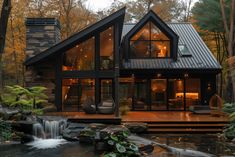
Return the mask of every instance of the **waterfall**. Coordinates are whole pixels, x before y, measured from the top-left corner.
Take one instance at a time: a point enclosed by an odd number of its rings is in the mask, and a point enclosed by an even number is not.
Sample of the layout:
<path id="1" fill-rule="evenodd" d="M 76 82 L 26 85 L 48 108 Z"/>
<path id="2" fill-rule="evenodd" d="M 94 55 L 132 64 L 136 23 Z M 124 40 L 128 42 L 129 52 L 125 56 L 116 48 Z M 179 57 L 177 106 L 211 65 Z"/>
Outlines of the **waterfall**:
<path id="1" fill-rule="evenodd" d="M 65 128 L 67 124 L 67 123 L 66 119 L 55 117 L 40 117 L 41 124 L 40 122 L 34 124 L 33 127 L 33 135 L 38 138 L 47 139 L 56 139 L 60 138 L 60 134 Z"/>

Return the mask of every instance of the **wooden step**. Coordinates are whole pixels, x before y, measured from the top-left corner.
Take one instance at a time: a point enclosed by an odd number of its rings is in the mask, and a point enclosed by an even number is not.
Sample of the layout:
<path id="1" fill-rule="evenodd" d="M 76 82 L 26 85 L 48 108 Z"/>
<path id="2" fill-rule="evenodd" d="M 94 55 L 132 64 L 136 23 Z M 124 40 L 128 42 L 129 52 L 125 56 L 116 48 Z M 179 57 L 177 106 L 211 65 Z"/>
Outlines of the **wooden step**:
<path id="1" fill-rule="evenodd" d="M 222 128 L 226 126 L 226 124 L 219 124 L 221 123 L 215 124 L 171 124 L 165 123 L 167 124 L 148 124 L 148 127 L 151 128 L 167 128 L 165 127 L 169 128 L 169 127 L 173 128 L 177 127 L 182 128 L 190 127 L 194 128 L 201 127 L 199 128 L 204 127 L 214 127 L 212 128 L 217 127 Z"/>
<path id="2" fill-rule="evenodd" d="M 153 129 L 148 129 L 148 133 L 220 133 L 224 130 L 222 129 L 208 129 L 210 128 L 202 129 L 203 128 L 196 129 L 180 128 L 172 128 L 174 129 L 170 128 L 155 128 Z"/>

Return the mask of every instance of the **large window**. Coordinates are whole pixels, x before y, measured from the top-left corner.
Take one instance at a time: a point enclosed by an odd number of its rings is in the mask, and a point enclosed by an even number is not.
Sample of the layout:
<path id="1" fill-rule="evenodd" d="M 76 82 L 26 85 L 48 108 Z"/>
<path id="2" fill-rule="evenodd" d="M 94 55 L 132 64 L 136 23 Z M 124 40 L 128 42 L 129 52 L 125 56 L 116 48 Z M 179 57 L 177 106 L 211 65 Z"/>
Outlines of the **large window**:
<path id="1" fill-rule="evenodd" d="M 183 110 L 184 108 L 184 81 L 181 79 L 169 79 L 168 86 L 168 98 L 169 106 L 169 110 Z"/>
<path id="2" fill-rule="evenodd" d="M 131 58 L 159 58 L 170 57 L 170 41 L 168 37 L 162 32 L 161 33 L 160 29 L 155 26 L 152 22 L 147 22 L 149 23 L 146 23 L 140 31 L 139 31 L 131 38 L 130 43 Z"/>
<path id="3" fill-rule="evenodd" d="M 151 108 L 153 110 L 166 110 L 167 108 L 167 94 L 166 90 L 167 86 L 167 80 L 165 79 L 152 79 L 151 82 L 151 103 L 152 101 Z"/>
<path id="4" fill-rule="evenodd" d="M 186 97 L 186 109 L 187 109 L 191 106 L 200 105 L 201 90 L 200 85 L 201 87 L 200 83 L 200 79 L 186 79 L 186 89 L 185 93 Z"/>
<path id="5" fill-rule="evenodd" d="M 87 40 L 81 43 L 77 44 L 77 45 L 66 52 L 65 51 L 64 58 L 64 63 L 63 70 L 66 71 L 76 70 L 83 71 L 90 70 L 94 70 L 95 64 L 95 39 L 96 38 L 92 37 Z"/>
<path id="6" fill-rule="evenodd" d="M 84 102 L 87 99 L 92 99 L 94 103 L 95 99 L 95 80 L 93 79 L 63 79 L 62 84 L 62 97 L 63 107 L 63 111 L 82 111 Z"/>
<path id="7" fill-rule="evenodd" d="M 100 69 L 103 70 L 109 70 L 113 69 L 114 61 L 113 63 L 114 53 L 113 54 L 114 46 L 114 42 L 113 27 L 109 27 L 108 29 L 100 33 Z"/>

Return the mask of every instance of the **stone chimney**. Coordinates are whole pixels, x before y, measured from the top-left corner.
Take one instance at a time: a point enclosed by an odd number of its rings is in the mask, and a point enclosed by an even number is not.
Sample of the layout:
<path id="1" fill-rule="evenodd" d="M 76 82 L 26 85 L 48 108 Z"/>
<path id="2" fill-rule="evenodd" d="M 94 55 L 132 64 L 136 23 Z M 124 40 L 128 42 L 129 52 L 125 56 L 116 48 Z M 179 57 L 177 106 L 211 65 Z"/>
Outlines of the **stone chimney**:
<path id="1" fill-rule="evenodd" d="M 51 47 L 60 41 L 60 24 L 58 20 L 54 18 L 27 18 L 26 21 L 26 57 L 28 58 L 32 57 L 41 52 Z"/>

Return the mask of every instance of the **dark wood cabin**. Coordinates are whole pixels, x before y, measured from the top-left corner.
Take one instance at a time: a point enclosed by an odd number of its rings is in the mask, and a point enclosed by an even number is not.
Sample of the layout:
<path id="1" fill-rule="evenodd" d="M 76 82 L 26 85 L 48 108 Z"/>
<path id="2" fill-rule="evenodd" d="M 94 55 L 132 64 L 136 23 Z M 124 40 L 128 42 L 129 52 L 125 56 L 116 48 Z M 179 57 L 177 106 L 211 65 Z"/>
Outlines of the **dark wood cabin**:
<path id="1" fill-rule="evenodd" d="M 131 110 L 152 111 L 187 111 L 190 106 L 199 105 L 207 105 L 212 95 L 216 94 L 216 75 L 221 72 L 221 67 L 194 28 L 191 23 L 166 23 L 159 18 L 153 11 L 149 11 L 137 24 L 124 24 L 125 8 L 118 11 L 62 41 L 60 41 L 60 26 L 58 20 L 51 18 L 29 18 L 26 20 L 27 32 L 27 45 L 26 52 L 28 56 L 25 62 L 26 70 L 27 68 L 26 82 L 26 86 L 41 85 L 48 88 L 49 101 L 55 103 L 58 111 L 82 111 L 84 101 L 89 97 L 93 99 L 97 108 L 101 101 L 112 98 L 116 104 L 116 115 L 118 115 L 119 101 L 124 99 L 128 102 Z"/>

